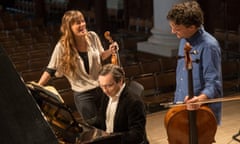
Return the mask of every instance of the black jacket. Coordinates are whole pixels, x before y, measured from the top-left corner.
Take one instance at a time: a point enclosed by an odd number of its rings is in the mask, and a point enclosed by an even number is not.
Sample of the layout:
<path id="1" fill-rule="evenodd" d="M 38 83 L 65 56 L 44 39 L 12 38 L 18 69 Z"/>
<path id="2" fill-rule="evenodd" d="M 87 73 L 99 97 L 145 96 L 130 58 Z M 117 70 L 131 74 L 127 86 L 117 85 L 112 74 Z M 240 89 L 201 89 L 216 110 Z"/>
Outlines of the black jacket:
<path id="1" fill-rule="evenodd" d="M 146 128 L 145 130 L 146 122 L 146 115 L 145 106 L 140 96 L 135 95 L 128 89 L 126 84 L 126 86 L 123 90 L 120 96 L 119 101 L 116 112 L 114 122 L 114 133 L 122 133 L 122 143 L 125 144 L 148 144 L 148 141 L 146 135 Z M 106 111 L 109 99 L 109 97 L 104 94 L 102 94 L 101 104 L 99 110 L 96 120 L 93 125 L 98 128 L 104 130 L 106 130 L 105 119 L 106 121 Z"/>

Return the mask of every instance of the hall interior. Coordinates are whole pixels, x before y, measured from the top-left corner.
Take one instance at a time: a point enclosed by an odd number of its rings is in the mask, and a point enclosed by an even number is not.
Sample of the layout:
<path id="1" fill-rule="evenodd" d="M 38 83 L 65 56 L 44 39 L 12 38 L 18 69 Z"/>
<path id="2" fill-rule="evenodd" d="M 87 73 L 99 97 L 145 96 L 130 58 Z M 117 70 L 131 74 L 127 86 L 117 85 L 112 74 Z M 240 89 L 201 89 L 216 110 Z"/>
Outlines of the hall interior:
<path id="1" fill-rule="evenodd" d="M 0 42 L 8 54 L 14 64 L 16 69 L 25 81 L 37 81 L 47 64 L 56 43 L 60 36 L 59 29 L 61 17 L 64 11 L 68 9 L 78 8 L 84 13 L 89 30 L 95 30 L 99 35 L 102 41 L 103 46 L 106 48 L 109 43 L 104 37 L 105 30 L 109 30 L 113 39 L 119 43 L 120 48 L 119 53 L 121 63 L 125 71 L 127 80 L 134 80 L 139 82 L 145 87 L 143 99 L 149 113 L 160 110 L 159 103 L 168 101 L 172 101 L 175 84 L 175 79 L 176 57 L 166 57 L 137 51 L 137 42 L 146 41 L 151 35 L 151 28 L 153 28 L 153 1 L 125 1 L 119 9 L 107 3 L 99 5 L 98 1 L 71 1 L 71 4 L 66 1 L 44 1 L 46 2 L 23 0 L 16 0 L 6 5 L 2 5 L 0 25 Z M 215 19 L 208 20 L 213 17 L 209 8 L 214 2 L 201 2 L 204 12 L 210 15 L 205 18 L 206 23 L 206 27 L 217 39 L 221 45 L 222 51 L 222 65 L 224 92 L 227 95 L 239 91 L 239 87 L 240 65 L 239 61 L 240 47 L 240 38 L 238 29 L 239 19 L 235 14 L 237 13 L 237 6 L 232 2 L 220 1 L 214 0 L 215 4 L 220 6 L 217 10 L 222 12 Z M 62 95 L 66 102 L 74 108 L 73 98 L 71 98 L 72 92 L 69 84 L 65 77 L 60 78 L 53 78 L 48 84 L 54 85 Z M 107 24 L 105 29 L 98 25 L 99 8 L 107 8 L 106 15 L 104 15 Z M 225 21 L 218 21 L 220 17 Z M 144 7 L 141 12 L 138 11 Z"/>
<path id="2" fill-rule="evenodd" d="M 164 144 L 167 141 L 163 120 L 167 110 L 159 104 L 172 101 L 175 84 L 175 79 L 176 57 L 165 57 L 141 52 L 137 51 L 137 42 L 146 41 L 151 35 L 151 30 L 154 22 L 152 18 L 153 12 L 153 0 L 133 0 L 125 2 L 128 8 L 123 15 L 120 15 L 121 11 L 110 9 L 109 8 L 105 15 L 107 27 L 103 28 L 99 21 L 99 6 L 99 1 L 88 1 L 80 0 L 71 5 L 75 7 L 79 6 L 85 15 L 89 30 L 96 30 L 101 38 L 104 47 L 108 46 L 108 41 L 104 38 L 103 34 L 105 30 L 109 30 L 114 40 L 120 43 L 120 59 L 126 74 L 127 80 L 135 80 L 142 84 L 145 88 L 143 98 L 148 113 L 147 118 L 147 128 L 148 134 L 151 144 L 160 143 Z M 9 4 L 0 11 L 0 43 L 12 61 L 17 71 L 25 82 L 34 81 L 38 80 L 49 60 L 52 51 L 60 35 L 59 30 L 60 23 L 60 18 L 65 10 L 67 10 L 69 5 L 65 3 L 49 1 L 45 5 L 45 16 L 43 17 L 40 9 L 36 14 L 35 7 L 42 8 L 34 1 L 24 0 L 15 0 L 13 4 Z M 205 11 L 210 16 L 206 18 L 206 27 L 217 39 L 221 45 L 222 51 L 222 69 L 223 75 L 224 97 L 234 94 L 238 94 L 240 82 L 240 65 L 239 61 L 240 51 L 240 37 L 238 5 L 234 4 L 236 1 L 214 0 L 209 2 L 216 2 L 219 15 L 214 16 L 210 15 L 212 8 L 207 7 L 207 4 L 203 2 L 203 7 Z M 233 144 L 237 141 L 232 141 L 232 136 L 238 132 L 240 127 L 238 123 L 239 117 L 239 101 L 227 102 L 223 103 L 223 118 L 222 125 L 218 127 L 216 138 L 216 144 Z M 68 105 L 75 111 L 76 109 L 73 100 L 72 92 L 69 84 L 65 77 L 60 78 L 53 78 L 48 84 L 54 86 L 61 95 L 67 105 Z M 84 5 L 78 5 L 79 3 Z"/>

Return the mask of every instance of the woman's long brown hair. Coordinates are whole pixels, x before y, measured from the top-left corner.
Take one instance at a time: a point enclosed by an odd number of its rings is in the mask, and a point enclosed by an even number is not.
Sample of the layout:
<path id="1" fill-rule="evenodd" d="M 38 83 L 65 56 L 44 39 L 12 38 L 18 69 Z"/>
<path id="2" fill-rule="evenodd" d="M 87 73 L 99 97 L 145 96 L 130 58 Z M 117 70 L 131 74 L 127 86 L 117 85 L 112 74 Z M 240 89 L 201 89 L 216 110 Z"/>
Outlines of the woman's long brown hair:
<path id="1" fill-rule="evenodd" d="M 79 57 L 77 50 L 75 46 L 75 41 L 73 33 L 71 29 L 71 27 L 76 21 L 80 19 L 84 19 L 84 17 L 82 13 L 80 11 L 76 10 L 70 10 L 66 12 L 65 13 L 62 19 L 62 24 L 60 29 L 62 34 L 61 38 L 60 39 L 62 46 L 63 44 L 64 50 L 62 59 L 60 62 L 61 67 L 64 73 L 68 74 L 74 77 L 75 78 L 77 78 L 79 74 L 78 72 L 79 72 L 77 64 L 78 64 L 78 55 Z"/>

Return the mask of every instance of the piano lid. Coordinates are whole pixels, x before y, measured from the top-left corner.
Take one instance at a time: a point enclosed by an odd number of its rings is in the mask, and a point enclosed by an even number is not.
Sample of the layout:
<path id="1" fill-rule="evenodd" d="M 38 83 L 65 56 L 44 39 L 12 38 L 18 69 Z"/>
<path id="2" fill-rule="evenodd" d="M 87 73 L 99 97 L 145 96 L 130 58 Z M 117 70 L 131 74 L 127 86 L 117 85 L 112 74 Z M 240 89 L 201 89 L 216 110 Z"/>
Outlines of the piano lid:
<path id="1" fill-rule="evenodd" d="M 54 132 L 50 126 L 46 121 L 42 115 L 41 111 L 37 105 L 34 99 L 29 92 L 24 83 L 16 71 L 12 63 L 7 55 L 4 51 L 2 47 L 0 47 L 0 82 L 1 80 L 0 87 L 0 116 L 1 114 L 0 123 L 1 127 L 0 131 L 1 135 L 0 140 L 1 143 L 22 144 L 44 144 L 49 143 L 54 144 L 58 144 L 58 141 L 54 133 Z"/>

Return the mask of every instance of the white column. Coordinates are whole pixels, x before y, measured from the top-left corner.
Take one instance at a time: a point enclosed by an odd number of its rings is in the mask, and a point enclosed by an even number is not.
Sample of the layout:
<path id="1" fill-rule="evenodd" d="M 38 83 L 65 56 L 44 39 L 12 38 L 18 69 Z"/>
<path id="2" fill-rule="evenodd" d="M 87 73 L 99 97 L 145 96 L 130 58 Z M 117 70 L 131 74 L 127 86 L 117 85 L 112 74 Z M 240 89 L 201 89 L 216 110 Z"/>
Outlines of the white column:
<path id="1" fill-rule="evenodd" d="M 171 30 L 168 22 L 166 18 L 168 12 L 174 4 L 182 0 L 154 0 L 153 4 L 154 6 L 154 12 L 153 10 L 154 18 L 154 22 L 153 27 L 151 30 L 152 36 L 148 38 L 148 41 L 140 42 L 137 43 L 137 47 L 138 51 L 149 53 L 157 55 L 169 57 L 176 56 L 178 48 L 179 40 L 175 35 L 171 33 Z"/>

